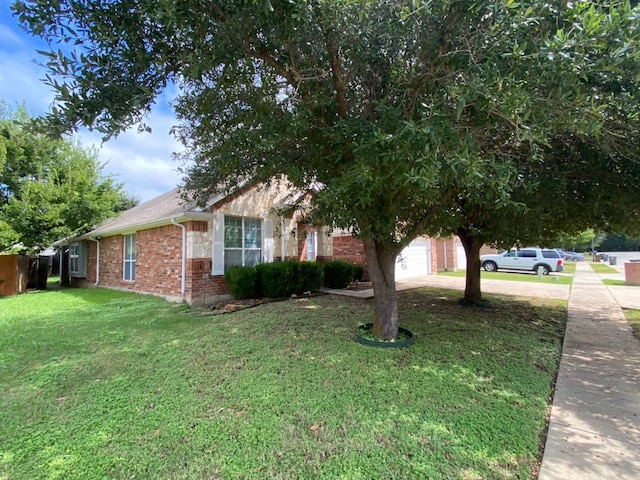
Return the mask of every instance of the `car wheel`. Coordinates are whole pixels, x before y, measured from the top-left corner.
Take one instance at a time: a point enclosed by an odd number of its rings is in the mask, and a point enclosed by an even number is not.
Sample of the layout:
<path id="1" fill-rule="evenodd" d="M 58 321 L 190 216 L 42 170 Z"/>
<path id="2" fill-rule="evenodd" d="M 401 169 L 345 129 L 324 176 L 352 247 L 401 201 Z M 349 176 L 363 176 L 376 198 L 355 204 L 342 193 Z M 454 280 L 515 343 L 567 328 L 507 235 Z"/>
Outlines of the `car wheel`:
<path id="1" fill-rule="evenodd" d="M 542 267 L 543 271 L 542 272 L 543 275 L 549 275 L 549 274 L 551 270 L 550 270 L 549 266 L 545 265 L 536 265 L 534 268 L 534 272 L 536 272 L 537 273 L 539 268 Z"/>
<path id="2" fill-rule="evenodd" d="M 497 264 L 494 262 L 488 261 L 483 264 L 483 266 L 484 270 L 488 272 L 493 272 L 497 271 Z"/>

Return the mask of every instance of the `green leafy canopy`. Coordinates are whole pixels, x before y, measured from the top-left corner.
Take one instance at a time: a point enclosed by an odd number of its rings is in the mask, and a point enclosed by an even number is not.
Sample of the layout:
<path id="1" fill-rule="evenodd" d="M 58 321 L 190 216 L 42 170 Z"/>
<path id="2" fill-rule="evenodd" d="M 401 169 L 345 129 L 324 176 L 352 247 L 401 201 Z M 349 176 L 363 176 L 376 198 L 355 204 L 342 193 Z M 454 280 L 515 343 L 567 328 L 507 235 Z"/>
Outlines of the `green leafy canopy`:
<path id="1" fill-rule="evenodd" d="M 102 166 L 99 162 L 95 151 L 83 149 L 81 145 L 70 140 L 56 140 L 35 131 L 30 127 L 30 119 L 23 107 L 13 111 L 0 102 L 0 144 L 5 155 L 0 171 L 0 250 L 13 249 L 36 251 L 46 248 L 58 239 L 85 231 L 111 216 L 116 212 L 133 206 L 135 202 L 113 178 L 101 176 Z"/>
<path id="2" fill-rule="evenodd" d="M 496 241 L 524 237 L 540 227 L 519 220 L 529 212 L 562 211 L 554 205 L 580 198 L 578 178 L 552 183 L 548 173 L 575 172 L 567 161 L 582 144 L 597 157 L 628 165 L 638 154 L 630 136 L 637 134 L 638 11 L 625 1 L 596 2 L 459 0 L 455 1 L 345 0 L 144 1 L 122 0 L 109 2 L 17 0 L 13 9 L 28 30 L 62 46 L 43 53 L 51 75 L 47 81 L 58 93 L 58 104 L 50 119 L 53 127 L 65 131 L 81 125 L 93 126 L 109 136 L 133 125 L 147 113 L 157 95 L 172 81 L 181 88 L 175 107 L 180 122 L 174 131 L 186 146 L 186 191 L 200 199 L 250 180 L 265 181 L 283 175 L 299 189 L 314 188 L 313 215 L 326 224 L 350 230 L 364 239 L 370 273 L 377 292 L 392 289 L 396 254 L 419 233 L 454 233 L 466 228 L 476 239 Z M 551 183 L 563 195 L 540 200 L 540 189 Z M 572 185 L 577 192 L 561 192 L 559 187 Z M 392 318 L 398 313 L 386 311 L 381 317 Z M 559 147 L 566 148 L 571 155 L 559 155 Z M 560 222 L 552 222 L 546 228 L 557 229 Z M 519 219 L 504 226 L 504 218 Z"/>

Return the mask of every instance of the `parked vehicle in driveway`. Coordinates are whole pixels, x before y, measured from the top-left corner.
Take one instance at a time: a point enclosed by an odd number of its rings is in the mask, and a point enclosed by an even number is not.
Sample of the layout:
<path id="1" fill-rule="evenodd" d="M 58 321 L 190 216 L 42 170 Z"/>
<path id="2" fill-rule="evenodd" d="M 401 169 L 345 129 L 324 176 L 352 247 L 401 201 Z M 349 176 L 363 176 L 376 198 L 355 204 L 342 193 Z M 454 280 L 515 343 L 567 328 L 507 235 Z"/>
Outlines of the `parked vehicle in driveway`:
<path id="1" fill-rule="evenodd" d="M 540 267 L 545 275 L 551 272 L 560 272 L 564 270 L 563 258 L 556 250 L 533 247 L 529 247 L 521 249 L 514 249 L 496 254 L 482 255 L 480 258 L 482 267 L 485 271 L 490 272 L 501 270 L 509 270 L 530 271 L 537 272 Z"/>
<path id="2" fill-rule="evenodd" d="M 563 251 L 565 250 L 558 248 L 553 249 L 556 250 L 565 261 L 575 261 L 584 260 L 584 255 L 579 254 L 575 252 L 567 251 Z"/>
<path id="3" fill-rule="evenodd" d="M 582 254 L 581 254 L 574 252 L 565 252 L 567 255 L 567 259 L 575 261 L 580 261 L 585 260 L 585 256 Z"/>

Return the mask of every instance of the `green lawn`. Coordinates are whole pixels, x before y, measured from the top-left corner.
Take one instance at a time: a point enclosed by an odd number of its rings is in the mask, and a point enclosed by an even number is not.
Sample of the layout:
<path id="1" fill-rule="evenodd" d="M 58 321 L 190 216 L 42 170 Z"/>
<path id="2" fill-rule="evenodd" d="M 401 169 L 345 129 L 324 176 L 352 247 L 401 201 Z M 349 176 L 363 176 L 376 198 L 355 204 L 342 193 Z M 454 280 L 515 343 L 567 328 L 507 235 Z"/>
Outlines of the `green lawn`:
<path id="1" fill-rule="evenodd" d="M 640 310 L 631 310 L 625 309 L 623 311 L 636 337 L 640 339 Z"/>
<path id="2" fill-rule="evenodd" d="M 640 286 L 640 284 L 627 282 L 624 280 L 604 279 L 602 281 L 604 285 L 619 286 Z"/>
<path id="3" fill-rule="evenodd" d="M 572 284 L 573 280 L 573 276 L 569 275 L 553 274 L 543 276 L 541 280 L 536 273 L 530 272 L 523 272 L 515 273 L 499 271 L 497 272 L 486 272 L 482 269 L 481 274 L 481 279 L 487 279 L 516 281 L 532 282 L 541 283 Z M 438 275 L 458 277 L 465 277 L 467 271 L 463 270 L 459 270 L 454 272 L 439 272 Z M 573 272 L 568 273 L 575 273 L 575 266 L 573 266 Z"/>
<path id="4" fill-rule="evenodd" d="M 565 268 L 563 272 L 563 273 L 572 275 L 575 274 L 577 262 L 573 261 L 566 261 L 566 259 L 563 263 Z"/>
<path id="5" fill-rule="evenodd" d="M 0 479 L 330 479 L 415 478 L 444 479 L 528 479 L 536 462 L 566 319 L 565 302 L 487 296 L 495 305 L 491 310 L 458 306 L 458 291 L 416 289 L 399 294 L 402 325 L 414 332 L 417 343 L 406 350 L 378 349 L 358 345 L 351 337 L 357 325 L 372 319 L 372 302 L 328 295 L 267 304 L 226 315 L 209 315 L 155 298 L 99 289 L 67 289 L 0 298 Z"/>
<path id="6" fill-rule="evenodd" d="M 616 273 L 620 273 L 615 269 L 607 264 L 596 262 L 591 262 L 590 264 L 593 269 L 595 273 L 601 274 Z"/>

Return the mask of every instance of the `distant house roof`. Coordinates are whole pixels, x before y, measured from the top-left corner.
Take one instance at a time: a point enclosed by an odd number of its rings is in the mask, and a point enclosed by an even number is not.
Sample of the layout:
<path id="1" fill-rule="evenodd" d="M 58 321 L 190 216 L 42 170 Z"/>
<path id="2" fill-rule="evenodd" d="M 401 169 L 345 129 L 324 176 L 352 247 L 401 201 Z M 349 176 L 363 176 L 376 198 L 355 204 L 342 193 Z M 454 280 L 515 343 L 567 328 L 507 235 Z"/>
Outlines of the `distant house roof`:
<path id="1" fill-rule="evenodd" d="M 92 238 L 119 234 L 128 231 L 132 232 L 143 227 L 150 228 L 170 223 L 172 219 L 182 222 L 186 219 L 209 218 L 210 214 L 205 213 L 193 203 L 186 203 L 180 196 L 178 189 L 173 190 L 134 207 L 124 212 L 119 216 L 104 223 L 89 232 L 77 237 L 79 239 Z"/>

